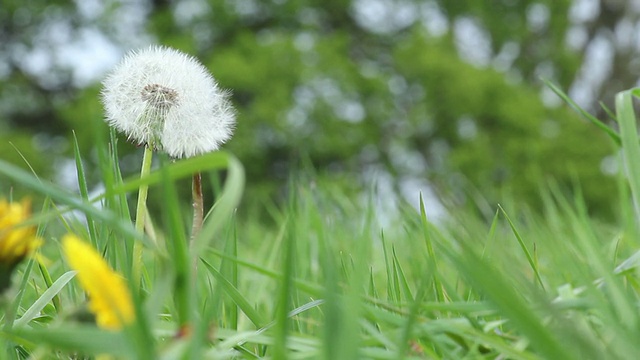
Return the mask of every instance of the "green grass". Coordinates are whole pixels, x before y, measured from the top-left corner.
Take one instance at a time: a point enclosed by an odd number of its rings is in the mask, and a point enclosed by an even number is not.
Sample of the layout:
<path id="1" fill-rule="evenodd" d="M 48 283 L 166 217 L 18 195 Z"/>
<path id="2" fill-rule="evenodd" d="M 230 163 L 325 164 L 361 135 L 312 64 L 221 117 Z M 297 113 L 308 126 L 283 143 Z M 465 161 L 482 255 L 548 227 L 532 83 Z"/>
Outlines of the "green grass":
<path id="1" fill-rule="evenodd" d="M 84 358 L 108 353 L 120 358 L 159 359 L 432 359 L 640 359 L 640 316 L 638 310 L 640 245 L 638 207 L 640 203 L 640 146 L 632 104 L 633 90 L 619 94 L 615 105 L 619 131 L 606 130 L 621 146 L 621 160 L 629 176 L 620 175 L 620 194 L 610 194 L 611 202 L 619 205 L 619 223 L 603 223 L 591 218 L 579 194 L 569 196 L 552 183 L 540 188 L 545 211 L 539 215 L 513 200 L 495 207 L 495 217 L 489 220 L 471 212 L 456 212 L 437 224 L 432 223 L 422 199 L 418 210 L 403 203 L 388 227 L 381 227 L 374 203 L 375 192 L 364 202 L 317 178 L 290 180 L 286 205 L 258 204 L 270 219 L 253 219 L 241 201 L 244 184 L 244 168 L 232 154 L 218 152 L 174 163 L 163 157 L 147 177 L 121 176 L 113 133 L 96 138 L 105 193 L 91 199 L 81 153 L 77 147 L 75 153 L 80 187 L 75 194 L 0 160 L 0 175 L 45 201 L 33 219 L 46 243 L 42 250 L 46 262 L 25 261 L 13 276 L 14 287 L 4 295 L 0 336 L 1 358 L 17 359 Z M 59 239 L 65 232 L 74 232 L 89 242 L 128 280 L 134 295 L 137 322 L 120 332 L 102 331 L 86 319 L 86 298 L 61 256 Z M 224 170 L 224 183 L 211 182 L 216 199 L 199 234 L 189 247 L 190 199 L 180 197 L 179 184 L 198 170 L 214 179 Z M 136 231 L 132 217 L 137 189 L 145 185 L 162 200 L 162 206 L 151 212 L 145 236 Z M 133 279 L 134 242 L 143 246 L 143 280 Z M 607 126 L 593 118 L 593 124 Z"/>

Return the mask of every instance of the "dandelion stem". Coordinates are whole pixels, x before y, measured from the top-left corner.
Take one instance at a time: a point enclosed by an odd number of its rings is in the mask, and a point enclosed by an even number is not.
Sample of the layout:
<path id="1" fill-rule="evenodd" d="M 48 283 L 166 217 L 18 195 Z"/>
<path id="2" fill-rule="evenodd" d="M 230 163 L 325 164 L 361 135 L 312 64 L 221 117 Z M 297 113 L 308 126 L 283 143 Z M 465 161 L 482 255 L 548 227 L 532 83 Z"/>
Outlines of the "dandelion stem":
<path id="1" fill-rule="evenodd" d="M 136 206 L 136 211 L 135 228 L 140 234 L 144 234 L 146 207 L 146 203 L 148 191 L 148 185 L 144 183 L 139 186 L 137 205 Z M 141 242 L 135 241 L 133 249 L 133 278 L 139 281 L 142 279 L 142 262 L 143 248 Z M 146 176 L 150 173 L 153 153 L 151 146 L 147 145 L 144 152 L 140 176 L 142 177 Z"/>
<path id="2" fill-rule="evenodd" d="M 197 237 L 202 228 L 203 223 L 204 209 L 202 187 L 202 179 L 201 174 L 202 173 L 198 172 L 193 175 L 192 193 L 193 197 L 193 207 L 194 211 L 191 238 L 191 243 Z"/>
<path id="3" fill-rule="evenodd" d="M 193 204 L 194 211 L 193 216 L 192 231 L 190 241 L 190 246 L 193 247 L 195 243 L 195 240 L 202 228 L 203 224 L 204 209 L 202 187 L 202 177 L 200 171 L 193 174 L 192 188 Z M 193 287 L 196 283 L 197 275 L 198 255 L 196 254 L 192 260 L 192 267 Z"/>

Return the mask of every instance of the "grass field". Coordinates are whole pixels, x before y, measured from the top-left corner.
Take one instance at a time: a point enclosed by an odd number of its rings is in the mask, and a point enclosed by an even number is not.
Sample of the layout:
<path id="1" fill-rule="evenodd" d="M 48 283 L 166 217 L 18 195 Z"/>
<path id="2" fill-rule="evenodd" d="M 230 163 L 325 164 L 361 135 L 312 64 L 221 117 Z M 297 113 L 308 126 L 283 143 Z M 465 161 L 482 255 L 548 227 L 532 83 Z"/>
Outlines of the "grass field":
<path id="1" fill-rule="evenodd" d="M 79 188 L 75 194 L 0 160 L 0 175 L 46 199 L 30 220 L 44 241 L 38 258 L 25 259 L 12 276 L 13 286 L 3 294 L 0 344 L 3 358 L 16 359 L 138 358 L 143 359 L 233 359 L 237 358 L 312 359 L 640 359 L 640 315 L 638 310 L 640 245 L 638 206 L 640 202 L 640 146 L 632 104 L 633 91 L 619 93 L 615 109 L 620 133 L 605 128 L 619 145 L 626 174 L 620 176 L 620 193 L 610 196 L 620 215 L 616 224 L 602 223 L 591 218 L 576 189 L 572 196 L 551 185 L 541 185 L 544 211 L 539 215 L 513 200 L 496 207 L 493 220 L 470 213 L 455 213 L 434 225 L 426 212 L 404 204 L 381 226 L 375 205 L 376 193 L 372 191 L 367 201 L 356 201 L 334 185 L 305 178 L 289 181 L 287 204 L 278 207 L 268 203 L 256 211 L 268 214 L 267 220 L 235 215 L 244 189 L 244 167 L 230 154 L 221 151 L 173 163 L 160 155 L 157 166 L 144 176 L 121 176 L 117 154 L 109 151 L 116 135 L 96 139 L 105 192 L 96 198 L 89 197 L 81 153 L 76 151 Z M 60 239 L 69 232 L 89 243 L 126 281 L 135 316 L 116 331 L 96 326 L 87 308 L 87 297 L 64 255 Z M 192 237 L 190 201 L 178 188 L 196 172 L 212 174 L 211 178 L 224 169 L 226 182 L 204 181 L 218 195 L 198 234 Z M 134 220 L 146 214 L 143 203 L 136 203 L 137 193 L 148 186 L 149 193 L 160 198 L 162 206 L 148 214 L 146 224 Z M 117 296 L 121 293 L 106 282 L 101 285 Z"/>

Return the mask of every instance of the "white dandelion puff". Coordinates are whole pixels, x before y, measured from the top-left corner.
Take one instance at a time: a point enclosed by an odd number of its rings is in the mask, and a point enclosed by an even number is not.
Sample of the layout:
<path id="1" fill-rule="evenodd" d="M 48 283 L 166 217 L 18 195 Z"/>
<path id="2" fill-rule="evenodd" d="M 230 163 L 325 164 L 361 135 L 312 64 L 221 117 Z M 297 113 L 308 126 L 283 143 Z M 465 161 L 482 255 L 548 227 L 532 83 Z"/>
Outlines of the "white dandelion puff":
<path id="1" fill-rule="evenodd" d="M 129 53 L 103 81 L 102 99 L 105 109 L 107 122 L 135 142 L 161 150 L 176 158 L 188 157 L 216 150 L 231 137 L 235 121 L 235 116 L 226 92 L 220 89 L 208 70 L 196 59 L 176 50 L 167 47 L 153 46 L 145 50 Z"/>

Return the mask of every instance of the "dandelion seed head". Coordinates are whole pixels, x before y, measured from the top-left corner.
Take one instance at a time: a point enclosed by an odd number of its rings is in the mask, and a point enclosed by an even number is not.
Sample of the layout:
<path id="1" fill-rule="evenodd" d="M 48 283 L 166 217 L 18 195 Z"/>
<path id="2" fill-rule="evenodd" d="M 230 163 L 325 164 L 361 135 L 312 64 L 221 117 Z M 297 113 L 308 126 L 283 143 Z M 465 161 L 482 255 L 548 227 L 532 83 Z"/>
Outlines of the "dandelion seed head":
<path id="1" fill-rule="evenodd" d="M 176 90 L 168 88 L 158 84 L 151 84 L 144 86 L 141 92 L 141 96 L 142 100 L 147 102 L 151 106 L 160 109 L 170 108 L 172 106 L 177 104 L 178 94 Z"/>
<path id="2" fill-rule="evenodd" d="M 220 89 L 208 70 L 196 59 L 176 50 L 167 47 L 153 46 L 146 49 L 129 53 L 103 81 L 102 99 L 105 109 L 107 123 L 126 135 L 133 141 L 139 144 L 147 144 L 164 151 L 175 158 L 188 157 L 216 150 L 231 137 L 235 121 L 235 115 L 232 107 L 228 100 L 228 93 Z"/>

